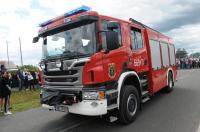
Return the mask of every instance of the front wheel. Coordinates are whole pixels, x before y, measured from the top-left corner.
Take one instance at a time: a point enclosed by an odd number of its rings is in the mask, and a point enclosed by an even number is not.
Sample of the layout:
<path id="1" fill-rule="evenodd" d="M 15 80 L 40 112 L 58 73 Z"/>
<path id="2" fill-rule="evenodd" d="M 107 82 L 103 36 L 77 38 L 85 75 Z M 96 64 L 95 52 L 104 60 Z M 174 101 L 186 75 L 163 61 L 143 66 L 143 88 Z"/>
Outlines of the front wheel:
<path id="1" fill-rule="evenodd" d="M 170 71 L 168 74 L 168 85 L 165 89 L 166 92 L 168 93 L 172 91 L 174 86 L 173 75 Z"/>
<path id="2" fill-rule="evenodd" d="M 138 111 L 140 107 L 140 104 L 138 91 L 135 86 L 127 85 L 125 85 L 122 89 L 120 96 L 120 103 L 119 114 L 119 118 L 120 122 L 124 124 L 128 124 L 134 121 L 137 115 Z"/>

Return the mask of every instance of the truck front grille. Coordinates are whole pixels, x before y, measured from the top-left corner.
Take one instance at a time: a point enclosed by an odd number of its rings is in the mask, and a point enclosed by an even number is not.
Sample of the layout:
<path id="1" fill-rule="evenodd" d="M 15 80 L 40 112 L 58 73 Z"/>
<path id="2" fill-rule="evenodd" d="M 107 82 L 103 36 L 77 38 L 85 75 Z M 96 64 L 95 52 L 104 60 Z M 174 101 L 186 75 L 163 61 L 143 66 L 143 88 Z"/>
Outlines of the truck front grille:
<path id="1" fill-rule="evenodd" d="M 82 85 L 82 71 L 83 67 L 76 67 L 76 70 L 60 71 L 48 71 L 44 73 L 44 76 L 45 84 L 49 86 L 67 86 Z"/>
<path id="2" fill-rule="evenodd" d="M 55 88 L 60 87 L 65 88 L 66 86 L 66 90 L 68 88 L 74 88 L 78 86 L 78 87 L 82 86 L 82 75 L 84 64 L 90 59 L 86 58 L 82 58 L 82 59 L 67 60 L 63 61 L 63 68 L 61 69 L 56 67 L 56 63 L 55 62 L 51 62 L 47 63 L 47 71 L 44 71 L 44 75 L 45 87 L 53 87 Z"/>

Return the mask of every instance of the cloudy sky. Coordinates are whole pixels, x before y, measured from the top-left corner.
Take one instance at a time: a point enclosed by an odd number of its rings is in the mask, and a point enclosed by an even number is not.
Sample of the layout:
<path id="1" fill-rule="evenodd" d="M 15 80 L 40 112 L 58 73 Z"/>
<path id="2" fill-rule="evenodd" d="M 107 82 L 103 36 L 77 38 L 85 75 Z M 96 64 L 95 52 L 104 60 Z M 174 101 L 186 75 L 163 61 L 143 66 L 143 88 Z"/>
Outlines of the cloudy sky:
<path id="1" fill-rule="evenodd" d="M 48 19 L 52 18 L 65 12 L 80 6 L 85 5 L 90 6 L 93 10 L 97 11 L 101 14 L 109 15 L 115 17 L 127 20 L 131 17 L 163 33 L 173 37 L 176 48 L 186 48 L 188 52 L 200 52 L 200 0 L 155 0 L 153 1 L 147 0 L 81 0 L 15 0 L 2 0 L 0 6 L 0 59 L 7 59 L 6 52 L 6 40 L 9 46 L 9 50 L 10 60 L 17 64 L 20 64 L 19 37 L 21 38 L 23 55 L 24 64 L 32 64 L 36 65 L 41 57 L 41 44 L 32 44 L 32 38 L 37 35 L 38 28 L 38 24 Z"/>

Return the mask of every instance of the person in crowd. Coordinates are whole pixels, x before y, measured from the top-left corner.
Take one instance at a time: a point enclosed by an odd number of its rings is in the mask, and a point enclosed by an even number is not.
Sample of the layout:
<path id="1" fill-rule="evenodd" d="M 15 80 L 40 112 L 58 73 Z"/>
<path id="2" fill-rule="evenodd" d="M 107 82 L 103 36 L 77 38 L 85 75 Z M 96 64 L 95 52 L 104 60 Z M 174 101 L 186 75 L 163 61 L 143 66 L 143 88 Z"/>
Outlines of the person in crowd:
<path id="1" fill-rule="evenodd" d="M 36 81 L 36 75 L 34 71 L 32 71 L 31 74 L 33 78 L 33 84 L 35 87 Z"/>
<path id="2" fill-rule="evenodd" d="M 177 69 L 180 69 L 180 60 L 178 59 L 176 59 L 176 63 Z"/>
<path id="3" fill-rule="evenodd" d="M 196 68 L 196 60 L 194 58 L 192 61 L 192 67 L 193 69 Z"/>
<path id="4" fill-rule="evenodd" d="M 17 67 L 18 69 L 16 75 L 17 73 L 17 77 L 19 84 L 19 90 L 20 92 L 23 88 L 24 80 L 23 70 L 22 72 L 18 66 Z"/>
<path id="5" fill-rule="evenodd" d="M 199 57 L 198 66 L 200 69 L 200 59 Z"/>
<path id="6" fill-rule="evenodd" d="M 28 79 L 28 72 L 25 72 L 24 81 L 25 89 L 28 89 L 28 84 L 29 86 Z"/>
<path id="7" fill-rule="evenodd" d="M 198 59 L 195 59 L 196 64 L 195 67 L 198 68 Z"/>
<path id="8" fill-rule="evenodd" d="M 9 110 L 10 106 L 8 105 L 11 103 L 9 103 L 11 92 L 10 82 L 9 75 L 9 74 L 6 70 L 4 73 L 3 71 L 2 84 L 2 89 L 4 100 L 5 98 L 4 105 L 4 115 L 8 115 L 12 114 Z"/>
<path id="9" fill-rule="evenodd" d="M 180 68 L 183 69 L 184 65 L 183 59 L 181 57 L 180 62 Z"/>
<path id="10" fill-rule="evenodd" d="M 12 84 L 12 78 L 13 80 L 11 73 L 8 73 L 9 80 L 10 88 Z M 12 109 L 11 104 L 11 99 L 9 98 L 8 102 L 9 106 L 9 110 Z M 10 95 L 10 97 L 11 97 L 11 96 Z"/>
<path id="11" fill-rule="evenodd" d="M 28 73 L 28 81 L 30 90 L 32 90 L 32 87 L 34 91 L 35 90 L 33 77 L 29 71 Z"/>
<path id="12" fill-rule="evenodd" d="M 189 59 L 187 58 L 185 59 L 185 63 L 186 67 L 185 65 L 186 69 L 189 69 Z"/>
<path id="13" fill-rule="evenodd" d="M 184 69 L 187 69 L 187 65 L 188 63 L 187 59 L 184 59 Z"/>
<path id="14" fill-rule="evenodd" d="M 38 72 L 35 72 L 36 78 L 36 87 L 39 88 L 39 76 Z"/>
<path id="15" fill-rule="evenodd" d="M 3 112 L 3 97 L 2 84 L 2 75 L 0 71 L 0 112 Z"/>

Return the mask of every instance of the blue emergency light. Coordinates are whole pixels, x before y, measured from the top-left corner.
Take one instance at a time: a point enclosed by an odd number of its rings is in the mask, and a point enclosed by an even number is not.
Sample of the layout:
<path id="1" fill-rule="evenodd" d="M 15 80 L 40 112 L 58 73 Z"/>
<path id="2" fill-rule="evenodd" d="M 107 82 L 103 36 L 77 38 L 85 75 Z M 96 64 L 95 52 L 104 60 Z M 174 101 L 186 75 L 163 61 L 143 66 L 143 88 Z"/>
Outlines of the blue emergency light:
<path id="1" fill-rule="evenodd" d="M 66 13 L 59 17 L 58 18 L 58 19 L 51 19 L 40 24 L 39 23 L 39 27 L 43 27 L 51 23 L 52 23 L 57 20 L 60 18 L 64 17 L 68 17 L 76 14 L 88 11 L 92 10 L 91 9 L 90 7 L 84 5 L 80 7 L 70 11 Z"/>

